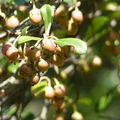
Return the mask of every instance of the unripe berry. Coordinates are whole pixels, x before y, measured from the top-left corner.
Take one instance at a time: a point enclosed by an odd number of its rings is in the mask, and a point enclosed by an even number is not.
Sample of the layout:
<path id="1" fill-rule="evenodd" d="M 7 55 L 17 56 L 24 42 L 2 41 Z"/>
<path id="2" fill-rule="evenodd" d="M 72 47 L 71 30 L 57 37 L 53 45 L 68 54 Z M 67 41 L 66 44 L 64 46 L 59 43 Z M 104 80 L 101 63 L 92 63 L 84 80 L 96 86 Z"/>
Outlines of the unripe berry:
<path id="1" fill-rule="evenodd" d="M 65 28 L 69 25 L 68 24 L 69 18 L 65 16 L 61 17 L 60 17 L 58 21 L 58 25 L 59 27 L 64 29 Z"/>
<path id="2" fill-rule="evenodd" d="M 101 58 L 98 56 L 94 56 L 91 62 L 91 66 L 94 68 L 99 67 L 101 66 L 102 62 Z"/>
<path id="3" fill-rule="evenodd" d="M 54 88 L 55 96 L 59 98 L 63 98 L 64 97 L 66 93 L 66 89 L 64 85 L 60 84 L 59 85 L 55 85 Z"/>
<path id="4" fill-rule="evenodd" d="M 107 40 L 111 41 L 109 42 L 114 42 L 117 38 L 118 37 L 118 33 L 115 31 L 111 31 L 107 34 L 106 38 L 107 36 Z"/>
<path id="5" fill-rule="evenodd" d="M 6 27 L 9 29 L 13 28 L 19 25 L 19 19 L 17 17 L 13 16 L 9 17 L 11 18 L 6 19 Z"/>
<path id="6" fill-rule="evenodd" d="M 77 24 L 81 24 L 83 20 L 83 15 L 81 11 L 77 8 L 73 11 L 72 10 L 72 15 L 71 15 L 73 19 Z"/>
<path id="7" fill-rule="evenodd" d="M 33 86 L 34 85 L 38 83 L 40 79 L 40 75 L 38 74 L 32 74 L 34 75 L 30 76 L 30 82 Z"/>
<path id="8" fill-rule="evenodd" d="M 55 96 L 56 97 L 52 98 L 51 102 L 55 110 L 59 110 L 61 107 L 63 103 L 63 99 L 61 98 L 59 98 Z"/>
<path id="9" fill-rule="evenodd" d="M 37 48 L 33 46 L 27 49 L 29 50 L 26 51 L 26 55 L 30 61 L 37 61 L 40 57 L 40 50 Z"/>
<path id="10" fill-rule="evenodd" d="M 61 56 L 65 56 L 66 57 L 69 51 L 68 46 L 60 47 L 57 45 L 55 48 L 55 52 L 53 53 L 60 55 Z"/>
<path id="11" fill-rule="evenodd" d="M 65 57 L 64 56 L 60 56 L 56 54 L 53 55 L 51 60 L 53 64 L 59 67 L 63 65 L 65 61 Z"/>
<path id="12" fill-rule="evenodd" d="M 42 20 L 42 15 L 40 14 L 40 10 L 36 8 L 32 9 L 29 13 L 29 18 L 31 22 L 35 25 L 39 24 Z"/>
<path id="13" fill-rule="evenodd" d="M 74 36 L 78 31 L 78 25 L 73 22 L 74 21 L 69 21 L 67 29 L 67 34 L 71 36 Z"/>
<path id="14" fill-rule="evenodd" d="M 17 48 L 13 47 L 9 47 L 7 51 L 6 52 L 6 57 L 10 62 L 15 63 L 19 61 L 20 56 Z"/>
<path id="15" fill-rule="evenodd" d="M 30 64 L 26 63 L 25 63 L 21 65 L 18 70 L 19 70 L 19 73 L 21 77 L 26 78 L 30 77 L 30 76 L 32 73 L 32 69 Z"/>
<path id="16" fill-rule="evenodd" d="M 11 47 L 13 46 L 9 43 L 8 43 L 2 46 L 2 53 L 5 57 L 6 55 L 6 51 Z"/>
<path id="17" fill-rule="evenodd" d="M 78 112 L 74 112 L 71 117 L 72 119 L 73 120 L 84 120 L 82 114 Z"/>
<path id="18" fill-rule="evenodd" d="M 42 42 L 42 44 L 41 44 L 43 52 L 49 55 L 52 55 L 55 50 L 55 46 L 56 46 L 54 42 L 52 40 L 48 39 L 46 40 L 45 38 Z"/>
<path id="19" fill-rule="evenodd" d="M 43 72 L 47 70 L 49 68 L 50 64 L 49 60 L 45 59 L 41 59 L 43 58 L 39 59 L 36 63 L 36 65 L 38 69 L 39 70 Z"/>
<path id="20" fill-rule="evenodd" d="M 46 99 L 52 99 L 55 95 L 54 90 L 51 86 L 47 86 L 45 89 L 44 96 Z"/>

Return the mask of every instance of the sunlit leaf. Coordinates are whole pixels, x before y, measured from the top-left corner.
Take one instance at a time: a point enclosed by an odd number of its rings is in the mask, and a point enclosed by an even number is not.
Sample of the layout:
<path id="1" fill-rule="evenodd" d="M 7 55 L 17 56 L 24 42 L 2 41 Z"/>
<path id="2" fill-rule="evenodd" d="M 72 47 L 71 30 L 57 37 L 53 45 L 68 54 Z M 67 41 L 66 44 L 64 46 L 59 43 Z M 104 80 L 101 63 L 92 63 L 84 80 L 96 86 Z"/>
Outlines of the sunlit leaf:
<path id="1" fill-rule="evenodd" d="M 35 41 L 42 40 L 42 38 L 29 36 L 21 36 L 19 37 L 17 42 L 19 43 L 17 44 L 21 44 L 29 41 L 33 41 L 34 40 Z"/>
<path id="2" fill-rule="evenodd" d="M 87 46 L 85 42 L 79 39 L 75 38 L 63 38 L 61 39 L 60 39 L 53 41 L 61 47 L 65 46 L 66 45 L 70 46 L 74 46 L 75 52 L 77 54 L 85 54 L 87 51 Z"/>
<path id="3" fill-rule="evenodd" d="M 48 3 L 47 5 L 42 6 L 40 10 L 40 11 L 42 15 L 45 27 L 45 30 L 47 30 L 50 22 L 51 22 L 52 16 L 52 12 L 51 7 Z"/>

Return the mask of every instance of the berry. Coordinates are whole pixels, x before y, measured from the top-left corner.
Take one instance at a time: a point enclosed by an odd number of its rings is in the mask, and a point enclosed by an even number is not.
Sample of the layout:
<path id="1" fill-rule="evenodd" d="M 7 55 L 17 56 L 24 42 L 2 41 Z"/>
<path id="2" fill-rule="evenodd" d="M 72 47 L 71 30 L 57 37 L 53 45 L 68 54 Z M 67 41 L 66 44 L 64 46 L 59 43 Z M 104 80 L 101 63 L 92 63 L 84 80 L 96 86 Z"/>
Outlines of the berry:
<path id="1" fill-rule="evenodd" d="M 48 55 L 52 55 L 55 50 L 55 46 L 56 46 L 54 42 L 52 40 L 48 39 L 46 40 L 45 38 L 42 42 L 42 46 L 41 44 L 43 52 Z"/>
<path id="2" fill-rule="evenodd" d="M 40 57 L 40 50 L 37 48 L 33 46 L 29 48 L 28 49 L 26 53 L 26 55 L 30 61 L 37 61 Z"/>
<path id="3" fill-rule="evenodd" d="M 17 17 L 13 16 L 9 17 L 11 18 L 6 19 L 6 27 L 9 29 L 13 28 L 19 25 L 19 19 Z"/>
<path id="4" fill-rule="evenodd" d="M 78 112 L 74 112 L 71 117 L 72 119 L 73 120 L 83 120 L 83 118 L 82 114 Z"/>
<path id="5" fill-rule="evenodd" d="M 22 64 L 19 68 L 19 72 L 21 77 L 26 78 L 30 77 L 30 76 L 32 73 L 32 69 L 30 64 L 26 63 Z"/>
<path id="6" fill-rule="evenodd" d="M 11 47 L 13 46 L 9 43 L 8 43 L 2 46 L 2 53 L 5 57 L 6 55 L 6 51 Z"/>
<path id="7" fill-rule="evenodd" d="M 78 25 L 72 21 L 70 20 L 68 24 L 67 30 L 67 34 L 71 36 L 74 36 L 78 31 Z"/>
<path id="8" fill-rule="evenodd" d="M 65 57 L 64 56 L 60 56 L 56 54 L 53 54 L 52 59 L 51 60 L 53 64 L 59 67 L 63 65 L 65 61 Z"/>
<path id="9" fill-rule="evenodd" d="M 40 13 L 39 9 L 35 8 L 36 9 L 32 9 L 29 13 L 29 18 L 31 22 L 35 25 L 39 24 L 42 20 L 42 15 Z"/>
<path id="10" fill-rule="evenodd" d="M 47 86 L 45 89 L 44 96 L 46 99 L 52 99 L 55 95 L 54 90 L 51 86 Z"/>
<path id="11" fill-rule="evenodd" d="M 50 64 L 49 60 L 45 59 L 41 59 L 43 58 L 39 59 L 36 63 L 36 65 L 38 69 L 39 70 L 43 72 L 47 70 L 49 68 Z"/>
<path id="12" fill-rule="evenodd" d="M 72 14 L 71 15 L 73 19 L 77 24 L 81 24 L 83 20 L 83 15 L 81 11 L 77 8 L 73 11 L 72 10 Z"/>
<path id="13" fill-rule="evenodd" d="M 34 75 L 30 76 L 30 83 L 33 85 L 38 83 L 40 79 L 40 75 L 38 74 L 32 74 Z"/>
<path id="14" fill-rule="evenodd" d="M 7 50 L 5 56 L 6 54 L 6 57 L 10 62 L 15 63 L 19 61 L 20 56 L 17 48 L 10 46 L 12 47 L 7 48 L 9 49 Z"/>
<path id="15" fill-rule="evenodd" d="M 54 88 L 55 96 L 59 98 L 63 98 L 64 97 L 66 93 L 66 89 L 64 85 L 60 84 L 59 85 L 55 85 Z"/>

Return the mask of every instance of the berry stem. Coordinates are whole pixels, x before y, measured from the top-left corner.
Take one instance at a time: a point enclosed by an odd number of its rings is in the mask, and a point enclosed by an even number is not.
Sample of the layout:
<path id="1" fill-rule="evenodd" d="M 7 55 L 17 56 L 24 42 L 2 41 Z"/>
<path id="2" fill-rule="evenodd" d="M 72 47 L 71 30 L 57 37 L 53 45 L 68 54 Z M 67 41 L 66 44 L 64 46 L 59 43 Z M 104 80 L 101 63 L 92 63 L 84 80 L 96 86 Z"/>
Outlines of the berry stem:
<path id="1" fill-rule="evenodd" d="M 35 2 L 35 0 L 32 0 L 33 5 L 33 9 L 36 9 Z"/>
<path id="2" fill-rule="evenodd" d="M 52 79 L 54 80 L 56 85 L 59 85 L 60 84 L 58 80 L 55 78 Z"/>
<path id="3" fill-rule="evenodd" d="M 73 111 L 76 112 L 78 111 L 77 108 L 76 104 L 73 104 Z"/>
<path id="4" fill-rule="evenodd" d="M 42 76 L 40 79 L 40 83 L 42 80 L 46 80 L 48 84 L 48 86 L 51 86 L 51 82 L 50 78 L 49 78 L 46 76 Z"/>

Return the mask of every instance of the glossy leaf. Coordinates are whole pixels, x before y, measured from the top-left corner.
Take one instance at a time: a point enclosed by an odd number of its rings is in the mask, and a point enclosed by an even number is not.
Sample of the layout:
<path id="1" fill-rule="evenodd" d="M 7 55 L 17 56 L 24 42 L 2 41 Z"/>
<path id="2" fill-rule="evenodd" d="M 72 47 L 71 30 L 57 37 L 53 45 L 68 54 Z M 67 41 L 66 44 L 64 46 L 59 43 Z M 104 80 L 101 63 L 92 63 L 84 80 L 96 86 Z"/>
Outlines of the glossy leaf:
<path id="1" fill-rule="evenodd" d="M 47 86 L 47 82 L 45 81 L 41 81 L 41 82 L 31 87 L 31 92 L 33 96 L 37 98 L 41 96 L 42 95 L 44 91 L 46 86 Z"/>
<path id="2" fill-rule="evenodd" d="M 19 37 L 17 42 L 19 43 L 17 44 L 21 44 L 29 41 L 36 40 L 34 41 L 42 40 L 42 38 L 29 36 L 21 36 Z"/>
<path id="3" fill-rule="evenodd" d="M 49 24 L 51 21 L 52 17 L 52 13 L 51 6 L 47 4 L 47 5 L 42 6 L 40 10 L 40 11 L 42 15 L 45 27 L 45 31 L 47 31 Z"/>
<path id="4" fill-rule="evenodd" d="M 60 39 L 53 41 L 61 47 L 66 46 L 64 45 L 73 46 L 74 47 L 76 55 L 77 54 L 85 54 L 87 51 L 87 46 L 85 42 L 79 39 L 75 38 L 63 38 L 61 39 Z"/>
<path id="5" fill-rule="evenodd" d="M 96 34 L 101 28 L 105 26 L 105 23 L 106 25 L 109 21 L 109 18 L 105 16 L 99 16 L 101 17 L 97 17 L 92 20 L 90 25 L 89 25 L 87 30 L 86 33 L 85 38 L 89 38 L 90 37 L 94 35 L 92 34 Z"/>

